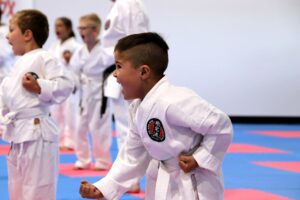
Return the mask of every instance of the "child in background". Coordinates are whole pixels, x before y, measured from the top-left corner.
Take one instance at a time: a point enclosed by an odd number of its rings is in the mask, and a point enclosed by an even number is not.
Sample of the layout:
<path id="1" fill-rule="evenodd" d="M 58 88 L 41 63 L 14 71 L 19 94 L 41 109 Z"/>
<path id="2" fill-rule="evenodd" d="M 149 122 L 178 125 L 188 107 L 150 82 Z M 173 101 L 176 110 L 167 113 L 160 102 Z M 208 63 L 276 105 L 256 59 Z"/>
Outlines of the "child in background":
<path id="1" fill-rule="evenodd" d="M 14 56 L 10 46 L 9 46 L 6 36 L 8 32 L 8 26 L 1 21 L 2 17 L 2 10 L 0 5 L 0 48 L 0 83 L 1 83 L 3 79 L 9 72 L 13 64 L 14 60 Z"/>
<path id="2" fill-rule="evenodd" d="M 8 31 L 8 27 L 6 24 L 2 23 L 2 9 L 0 5 L 0 84 L 4 78 L 9 72 L 13 64 L 14 60 L 14 56 L 11 48 L 6 38 L 6 36 L 9 30 Z M 1 138 L 5 128 L 5 127 L 1 125 L 0 126 L 0 136 Z"/>
<path id="3" fill-rule="evenodd" d="M 103 34 L 102 42 L 104 51 L 105 51 L 104 60 L 107 66 L 114 65 L 114 58 L 113 51 L 115 46 L 119 39 L 131 34 L 137 33 L 148 32 L 149 30 L 149 19 L 147 14 L 142 0 L 112 0 L 113 5 L 107 17 Z M 115 118 L 116 136 L 118 147 L 120 149 L 123 143 L 128 132 L 128 102 L 124 100 L 124 98 L 121 92 L 121 87 L 116 81 L 115 77 L 111 74 L 108 78 L 105 85 L 104 90 L 105 95 L 109 100 L 112 108 L 111 110 Z"/>
<path id="4" fill-rule="evenodd" d="M 78 111 L 79 97 L 78 92 L 75 88 L 73 92 L 70 96 L 64 103 L 56 105 L 53 108 L 52 114 L 58 125 L 60 133 L 60 150 L 70 150 L 74 149 L 74 140 L 77 129 L 78 119 Z M 49 52 L 53 54 L 66 69 L 71 71 L 69 72 L 73 75 L 74 81 L 78 84 L 78 76 L 72 70 L 69 64 L 71 57 L 76 50 L 81 45 L 76 41 L 74 32 L 72 28 L 72 22 L 69 18 L 65 17 L 61 17 L 56 20 L 55 25 L 55 32 L 58 39 L 49 49 Z"/>
<path id="5" fill-rule="evenodd" d="M 105 28 L 103 32 L 102 42 L 105 53 L 104 60 L 107 67 L 114 65 L 114 56 L 113 54 L 114 48 L 119 39 L 131 34 L 137 33 L 148 32 L 149 30 L 149 18 L 144 5 L 143 0 L 110 0 L 114 3 L 108 14 L 106 20 L 105 24 Z M 108 102 L 110 106 L 111 111 L 114 117 L 116 137 L 118 149 L 121 149 L 127 135 L 129 129 L 128 124 L 128 112 L 129 102 L 125 101 L 123 96 L 121 92 L 121 86 L 117 82 L 115 78 L 111 73 L 105 82 L 104 91 L 104 98 L 108 98 Z M 140 188 L 139 179 L 137 179 L 136 184 L 127 192 L 132 193 L 136 193 L 140 192 Z"/>
<path id="6" fill-rule="evenodd" d="M 107 176 L 92 185 L 83 180 L 80 187 L 81 196 L 85 198 L 93 198 L 118 199 L 135 183 L 136 179 L 142 177 L 148 168 L 146 176 L 147 181 L 145 199 L 154 200 L 162 200 L 171 199 L 178 200 L 207 199 L 219 200 L 223 199 L 223 186 L 222 167 L 223 159 L 232 137 L 232 123 L 227 115 L 200 97 L 196 93 L 189 89 L 172 85 L 164 74 L 168 64 L 168 45 L 157 33 L 141 33 L 125 37 L 117 43 L 114 53 L 116 62 L 116 68 L 114 75 L 123 88 L 122 92 L 126 100 L 135 99 L 130 106 L 130 131 L 114 163 Z"/>
<path id="7" fill-rule="evenodd" d="M 61 103 L 69 96 L 73 89 L 74 85 L 69 75 L 64 69 L 48 52 L 41 48 L 48 38 L 49 28 L 47 17 L 39 11 L 35 10 L 23 10 L 18 12 L 11 18 L 7 38 L 12 47 L 14 54 L 21 56 L 16 62 L 9 75 L 5 77 L 1 85 L 0 92 L 0 122 L 6 125 L 7 129 L 4 135 L 4 140 L 11 143 L 11 147 L 7 158 L 8 166 L 8 181 L 10 197 L 11 200 L 38 200 L 42 199 L 55 200 L 58 171 L 58 133 L 56 125 L 50 114 L 50 106 L 57 103 Z"/>
<path id="8" fill-rule="evenodd" d="M 81 37 L 85 44 L 77 50 L 71 59 L 71 65 L 80 76 L 80 114 L 79 118 L 78 131 L 76 135 L 75 149 L 77 160 L 73 169 L 86 169 L 91 168 L 92 161 L 95 160 L 94 170 L 106 170 L 110 168 L 111 162 L 110 148 L 112 137 L 111 119 L 108 110 L 101 115 L 100 112 L 102 96 L 102 86 L 103 72 L 105 69 L 102 58 L 103 54 L 99 38 L 98 37 L 100 33 L 101 22 L 99 18 L 96 14 L 88 14 L 80 18 L 80 22 L 79 29 Z M 91 142 L 93 154 L 93 158 L 90 151 L 90 147 L 88 137 L 90 131 L 92 140 Z"/>

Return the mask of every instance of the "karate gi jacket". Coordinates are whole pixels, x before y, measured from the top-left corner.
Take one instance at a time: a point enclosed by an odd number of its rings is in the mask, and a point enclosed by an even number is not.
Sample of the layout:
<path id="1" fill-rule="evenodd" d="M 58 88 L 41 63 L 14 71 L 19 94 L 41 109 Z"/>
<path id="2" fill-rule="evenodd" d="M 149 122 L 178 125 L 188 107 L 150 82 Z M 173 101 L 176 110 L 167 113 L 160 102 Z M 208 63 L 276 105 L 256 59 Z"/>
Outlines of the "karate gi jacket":
<path id="1" fill-rule="evenodd" d="M 18 59 L 8 76 L 4 78 L 0 88 L 0 123 L 6 125 L 7 129 L 4 135 L 4 140 L 15 143 L 21 143 L 27 141 L 38 140 L 41 136 L 44 140 L 58 142 L 58 131 L 55 123 L 50 114 L 50 106 L 54 104 L 62 103 L 71 93 L 74 87 L 72 79 L 69 73 L 67 73 L 61 65 L 59 65 L 57 60 L 52 57 L 50 53 L 42 49 L 35 49 L 25 54 Z M 41 93 L 38 94 L 27 91 L 22 85 L 22 77 L 29 72 L 33 72 L 39 77 L 37 81 L 41 88 Z M 38 122 L 34 118 L 39 118 Z M 39 123 L 40 126 L 35 126 Z"/>
<path id="2" fill-rule="evenodd" d="M 153 200 L 170 199 L 178 200 L 197 199 L 223 199 L 223 187 L 222 164 L 225 153 L 231 141 L 233 132 L 231 122 L 228 116 L 223 112 L 200 97 L 192 91 L 186 88 L 173 86 L 165 76 L 150 90 L 143 100 L 134 100 L 130 107 L 130 130 L 123 147 L 120 151 L 109 173 L 101 180 L 93 184 L 104 194 L 107 199 L 117 199 L 130 188 L 136 177 L 142 177 L 145 173 L 150 161 L 153 162 L 156 160 L 158 164 L 148 168 L 147 177 L 157 180 L 147 186 L 145 198 Z M 179 167 L 177 158 L 181 154 L 191 154 L 197 162 L 199 167 L 186 175 Z M 158 184 L 165 179 L 167 177 L 167 184 Z"/>
<path id="3" fill-rule="evenodd" d="M 59 61 L 65 65 L 65 66 L 68 65 L 65 60 L 63 56 L 64 52 L 68 51 L 72 54 L 81 46 L 76 40 L 74 37 L 70 37 L 72 38 L 69 38 L 65 41 L 62 44 L 60 40 L 56 41 L 49 49 L 49 52 L 52 53 L 53 56 L 59 59 Z"/>
<path id="4" fill-rule="evenodd" d="M 99 41 L 93 48 L 90 52 L 84 43 L 80 48 L 77 49 L 71 59 L 70 64 L 75 73 L 79 75 L 80 84 L 78 86 L 81 90 L 80 94 L 82 103 L 86 103 L 91 99 L 96 99 L 101 100 L 102 96 L 102 88 L 103 72 L 106 67 L 103 62 L 103 49 Z"/>

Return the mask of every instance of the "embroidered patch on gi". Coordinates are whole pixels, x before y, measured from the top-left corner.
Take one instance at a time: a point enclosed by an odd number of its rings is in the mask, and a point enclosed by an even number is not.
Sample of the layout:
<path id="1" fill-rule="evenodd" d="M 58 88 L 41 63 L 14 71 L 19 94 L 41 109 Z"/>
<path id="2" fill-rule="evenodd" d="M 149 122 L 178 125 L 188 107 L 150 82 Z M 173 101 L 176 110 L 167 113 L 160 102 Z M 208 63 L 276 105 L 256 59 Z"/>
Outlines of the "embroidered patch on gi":
<path id="1" fill-rule="evenodd" d="M 147 132 L 150 138 L 155 141 L 159 142 L 163 142 L 165 139 L 165 133 L 162 122 L 159 119 L 155 118 L 151 118 L 147 123 Z"/>
<path id="2" fill-rule="evenodd" d="M 105 27 L 104 27 L 106 31 L 110 26 L 110 20 L 107 20 L 105 24 Z"/>

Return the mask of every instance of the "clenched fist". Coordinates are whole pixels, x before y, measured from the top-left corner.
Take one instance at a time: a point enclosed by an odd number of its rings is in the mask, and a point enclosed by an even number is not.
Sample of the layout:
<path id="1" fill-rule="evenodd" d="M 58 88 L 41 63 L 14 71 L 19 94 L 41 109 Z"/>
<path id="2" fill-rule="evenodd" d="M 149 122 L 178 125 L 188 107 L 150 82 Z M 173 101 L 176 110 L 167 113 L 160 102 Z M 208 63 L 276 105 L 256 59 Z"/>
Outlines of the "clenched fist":
<path id="1" fill-rule="evenodd" d="M 35 74 L 33 74 L 29 72 L 30 73 L 26 73 L 23 77 L 22 80 L 22 84 L 25 89 L 30 92 L 37 93 L 35 94 L 40 94 L 41 92 L 41 88 L 38 83 L 37 80 L 37 78 L 33 75 Z"/>
<path id="2" fill-rule="evenodd" d="M 81 197 L 85 198 L 92 199 L 102 198 L 103 196 L 103 195 L 96 187 L 84 180 L 83 182 L 82 180 L 80 187 L 80 191 Z"/>
<path id="3" fill-rule="evenodd" d="M 178 159 L 180 168 L 186 173 L 189 173 L 190 172 L 199 166 L 198 164 L 192 155 L 180 155 Z"/>

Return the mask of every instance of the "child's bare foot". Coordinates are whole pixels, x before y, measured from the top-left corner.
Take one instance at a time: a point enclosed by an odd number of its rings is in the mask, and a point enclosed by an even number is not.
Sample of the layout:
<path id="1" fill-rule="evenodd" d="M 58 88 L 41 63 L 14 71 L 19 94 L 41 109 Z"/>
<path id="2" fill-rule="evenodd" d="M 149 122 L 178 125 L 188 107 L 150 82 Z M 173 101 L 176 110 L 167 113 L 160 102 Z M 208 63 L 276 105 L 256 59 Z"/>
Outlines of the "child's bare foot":
<path id="1" fill-rule="evenodd" d="M 75 164 L 73 167 L 73 170 L 87 170 L 91 168 L 91 164 L 83 165 L 76 163 Z"/>

